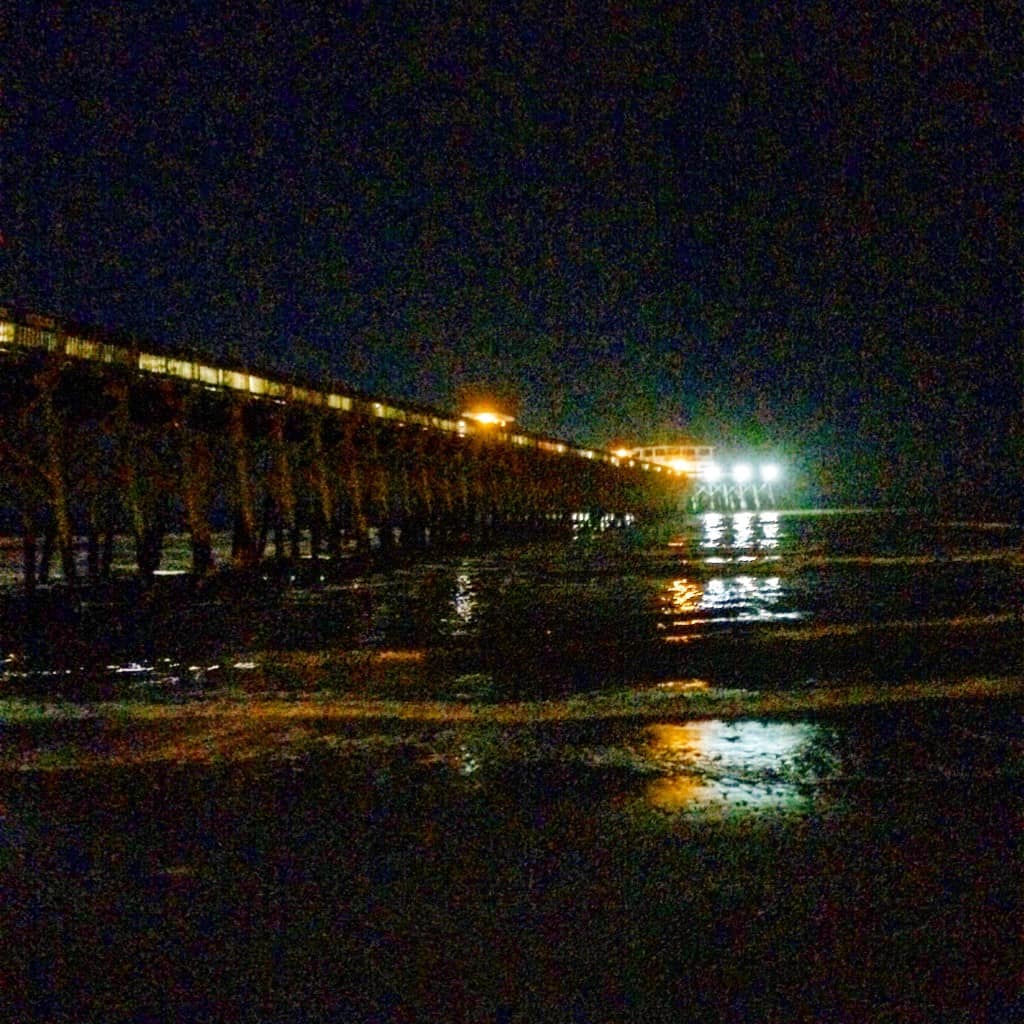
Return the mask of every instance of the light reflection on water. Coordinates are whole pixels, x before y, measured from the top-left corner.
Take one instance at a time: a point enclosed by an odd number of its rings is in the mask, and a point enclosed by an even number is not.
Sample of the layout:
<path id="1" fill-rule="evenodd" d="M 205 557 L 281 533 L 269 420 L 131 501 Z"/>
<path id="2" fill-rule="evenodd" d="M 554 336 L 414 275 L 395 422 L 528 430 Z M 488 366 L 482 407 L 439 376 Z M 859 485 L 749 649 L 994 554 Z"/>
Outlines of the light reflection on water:
<path id="1" fill-rule="evenodd" d="M 811 783 L 817 778 L 806 753 L 818 744 L 820 728 L 811 722 L 776 722 L 707 720 L 676 724 L 656 724 L 647 727 L 641 753 L 660 774 L 646 785 L 645 798 L 650 806 L 668 812 L 723 810 L 802 809 L 808 799 L 801 785 Z"/>
<path id="2" fill-rule="evenodd" d="M 754 522 L 755 518 L 753 513 L 736 513 L 733 518 L 734 535 L 733 540 L 733 547 L 739 549 L 750 547 L 754 542 Z"/>
<path id="3" fill-rule="evenodd" d="M 452 600 L 452 606 L 456 620 L 464 626 L 468 626 L 473 620 L 477 599 L 472 577 L 467 571 L 460 571 L 455 577 L 455 593 Z"/>
<path id="4" fill-rule="evenodd" d="M 145 674 L 111 673 L 120 681 L 192 684 L 192 665 L 247 660 L 259 651 L 377 651 L 405 648 L 437 653 L 436 665 L 452 663 L 455 677 L 514 679 L 516 694 L 538 693 L 560 673 L 567 685 L 582 691 L 634 675 L 632 667 L 654 652 L 643 673 L 676 673 L 665 643 L 737 638 L 761 672 L 760 641 L 802 641 L 853 636 L 868 630 L 969 629 L 999 625 L 1015 613 L 1021 560 L 1015 534 L 967 524 L 923 526 L 880 514 L 815 516 L 769 512 L 709 513 L 648 530 L 588 532 L 577 543 L 545 542 L 485 552 L 443 552 L 394 567 L 345 561 L 336 574 L 303 562 L 290 577 L 265 577 L 245 592 L 214 583 L 196 591 L 180 580 L 161 578 L 143 601 L 125 579 L 97 588 L 84 587 L 70 601 L 60 587 L 38 589 L 36 633 L 23 642 L 17 633 L 21 612 L 16 590 L 0 611 L 9 617 L 0 624 L 0 679 L 103 671 L 106 665 L 151 665 Z M 192 558 L 186 536 L 167 537 L 163 571 L 182 573 Z M 15 580 L 20 547 L 0 541 L 0 580 Z M 810 675 L 779 658 L 777 680 Z M 119 541 L 114 566 L 130 571 L 131 551 Z M 216 536 L 219 561 L 230 560 L 230 537 Z M 732 678 L 737 670 L 731 661 L 721 673 Z M 715 664 L 704 664 L 699 671 L 714 674 Z M 452 689 L 446 675 L 438 689 Z"/>
<path id="5" fill-rule="evenodd" d="M 703 532 L 701 546 L 707 548 L 719 548 L 725 534 L 724 517 L 721 513 L 708 512 L 702 516 Z"/>
<path id="6" fill-rule="evenodd" d="M 748 557 L 751 551 L 759 552 L 778 549 L 781 538 L 779 513 L 773 512 L 739 512 L 728 514 L 708 512 L 698 517 L 700 538 L 699 548 L 716 553 L 731 551 L 741 553 Z"/>
<path id="7" fill-rule="evenodd" d="M 676 629 L 704 624 L 734 622 L 761 622 L 802 618 L 802 614 L 787 606 L 787 595 L 779 576 L 759 577 L 744 575 L 732 577 L 715 577 L 703 582 L 687 578 L 674 579 L 665 586 L 659 597 L 661 606 L 661 629 Z"/>

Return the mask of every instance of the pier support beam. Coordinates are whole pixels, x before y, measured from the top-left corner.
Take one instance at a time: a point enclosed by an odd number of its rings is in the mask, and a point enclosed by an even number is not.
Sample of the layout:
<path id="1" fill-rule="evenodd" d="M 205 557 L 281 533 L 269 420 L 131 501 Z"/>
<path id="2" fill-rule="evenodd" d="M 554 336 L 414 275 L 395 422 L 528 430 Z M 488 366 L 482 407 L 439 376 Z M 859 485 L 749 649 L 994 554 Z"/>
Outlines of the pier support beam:
<path id="1" fill-rule="evenodd" d="M 212 458 L 206 437 L 198 431 L 187 429 L 183 440 L 184 450 L 182 454 L 182 477 L 183 501 L 190 535 L 192 556 L 192 572 L 198 576 L 204 576 L 213 569 L 212 531 L 210 520 Z"/>
<path id="2" fill-rule="evenodd" d="M 55 368 L 42 380 L 41 403 L 46 442 L 47 464 L 46 474 L 50 492 L 50 501 L 56 542 L 60 554 L 62 571 L 66 582 L 73 584 L 77 578 L 74 548 L 74 535 L 65 468 L 65 433 L 63 423 L 54 406 L 54 390 L 58 380 L 59 368 Z"/>
<path id="3" fill-rule="evenodd" d="M 245 424 L 245 407 L 241 401 L 232 401 L 229 409 L 228 424 L 234 470 L 234 514 L 232 556 L 234 564 L 240 568 L 250 568 L 257 564 L 259 558 L 256 529 L 256 519 L 253 490 L 250 476 L 248 442 Z"/>
<path id="4" fill-rule="evenodd" d="M 314 498 L 311 516 L 311 538 L 314 526 L 318 526 L 316 542 L 313 553 L 315 557 L 319 553 L 320 534 L 326 533 L 327 553 L 333 559 L 340 558 L 341 548 L 339 527 L 329 466 L 329 457 L 324 438 L 324 423 L 322 417 L 316 416 L 312 419 L 310 440 L 311 452 L 311 463 L 310 472 Z"/>
<path id="5" fill-rule="evenodd" d="M 271 460 L 268 496 L 272 506 L 274 519 L 275 555 L 279 560 L 285 560 L 285 531 L 287 528 L 289 544 L 288 557 L 295 562 L 299 557 L 299 531 L 296 512 L 296 502 L 291 463 L 286 445 L 284 415 L 277 413 L 271 417 L 269 432 Z"/>

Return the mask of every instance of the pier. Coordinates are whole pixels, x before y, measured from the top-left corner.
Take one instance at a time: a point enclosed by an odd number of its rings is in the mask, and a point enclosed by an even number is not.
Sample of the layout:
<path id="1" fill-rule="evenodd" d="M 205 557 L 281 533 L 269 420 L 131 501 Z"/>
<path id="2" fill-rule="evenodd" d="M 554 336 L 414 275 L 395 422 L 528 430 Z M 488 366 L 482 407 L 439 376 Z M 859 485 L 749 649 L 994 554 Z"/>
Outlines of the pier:
<path id="1" fill-rule="evenodd" d="M 34 314 L 0 308 L 0 511 L 6 532 L 21 535 L 25 587 L 30 590 L 59 573 L 67 583 L 108 577 L 115 537 L 132 536 L 138 573 L 146 579 L 159 570 L 164 539 L 171 532 L 187 532 L 192 544 L 192 572 L 202 575 L 214 569 L 213 530 L 231 530 L 233 566 L 250 569 L 268 557 L 281 560 L 338 558 L 344 550 L 441 545 L 451 541 L 554 534 L 590 526 L 618 524 L 677 508 L 684 479 L 671 466 L 519 430 L 506 416 L 462 415 L 370 396 L 335 385 L 215 361 L 192 352 L 168 351 Z"/>

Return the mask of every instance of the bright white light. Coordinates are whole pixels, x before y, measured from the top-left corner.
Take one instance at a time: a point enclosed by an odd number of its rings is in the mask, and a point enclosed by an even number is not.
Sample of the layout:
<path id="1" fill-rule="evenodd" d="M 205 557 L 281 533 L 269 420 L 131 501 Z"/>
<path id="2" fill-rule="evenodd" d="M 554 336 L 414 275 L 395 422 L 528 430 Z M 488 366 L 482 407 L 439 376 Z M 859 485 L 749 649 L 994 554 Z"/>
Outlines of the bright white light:
<path id="1" fill-rule="evenodd" d="M 705 480 L 710 483 L 716 483 L 722 478 L 722 471 L 720 466 L 713 462 L 707 462 L 702 467 L 702 475 Z"/>
<path id="2" fill-rule="evenodd" d="M 760 476 L 762 481 L 766 483 L 771 483 L 777 481 L 780 475 L 780 468 L 775 464 L 763 464 L 760 468 Z"/>
<path id="3" fill-rule="evenodd" d="M 746 483 L 752 478 L 752 469 L 750 465 L 745 463 L 734 465 L 732 472 L 733 479 L 738 483 Z"/>
<path id="4" fill-rule="evenodd" d="M 464 625 L 472 622 L 476 601 L 476 597 L 471 576 L 466 573 L 461 573 L 456 576 L 455 582 L 456 586 L 453 602 L 455 614 Z"/>

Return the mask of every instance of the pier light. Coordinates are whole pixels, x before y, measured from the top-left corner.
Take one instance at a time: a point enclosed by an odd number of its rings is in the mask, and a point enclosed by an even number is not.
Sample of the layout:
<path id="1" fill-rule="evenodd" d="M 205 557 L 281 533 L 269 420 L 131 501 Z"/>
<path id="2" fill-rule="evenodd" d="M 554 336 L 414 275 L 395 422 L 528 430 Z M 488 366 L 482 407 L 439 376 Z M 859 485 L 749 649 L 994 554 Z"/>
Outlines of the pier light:
<path id="1" fill-rule="evenodd" d="M 780 469 L 778 465 L 773 463 L 765 463 L 760 468 L 760 477 L 762 482 L 767 483 L 772 483 L 777 481 L 780 476 Z"/>
<path id="2" fill-rule="evenodd" d="M 620 458 L 627 458 L 631 455 L 631 450 L 627 448 L 623 447 L 618 448 L 614 449 L 613 454 Z"/>
<path id="3" fill-rule="evenodd" d="M 752 477 L 753 473 L 750 465 L 745 463 L 739 463 L 732 468 L 732 476 L 734 481 L 741 484 L 748 482 Z"/>
<path id="4" fill-rule="evenodd" d="M 671 468 L 678 474 L 691 474 L 693 471 L 693 465 L 689 460 L 681 458 L 672 460 Z"/>
<path id="5" fill-rule="evenodd" d="M 505 415 L 492 409 L 484 408 L 479 408 L 466 411 L 462 414 L 464 419 L 473 421 L 484 426 L 499 426 L 504 427 L 513 422 L 515 417 Z"/>
<path id="6" fill-rule="evenodd" d="M 702 478 L 709 483 L 717 483 L 722 477 L 722 469 L 717 463 L 710 461 L 702 466 Z"/>

